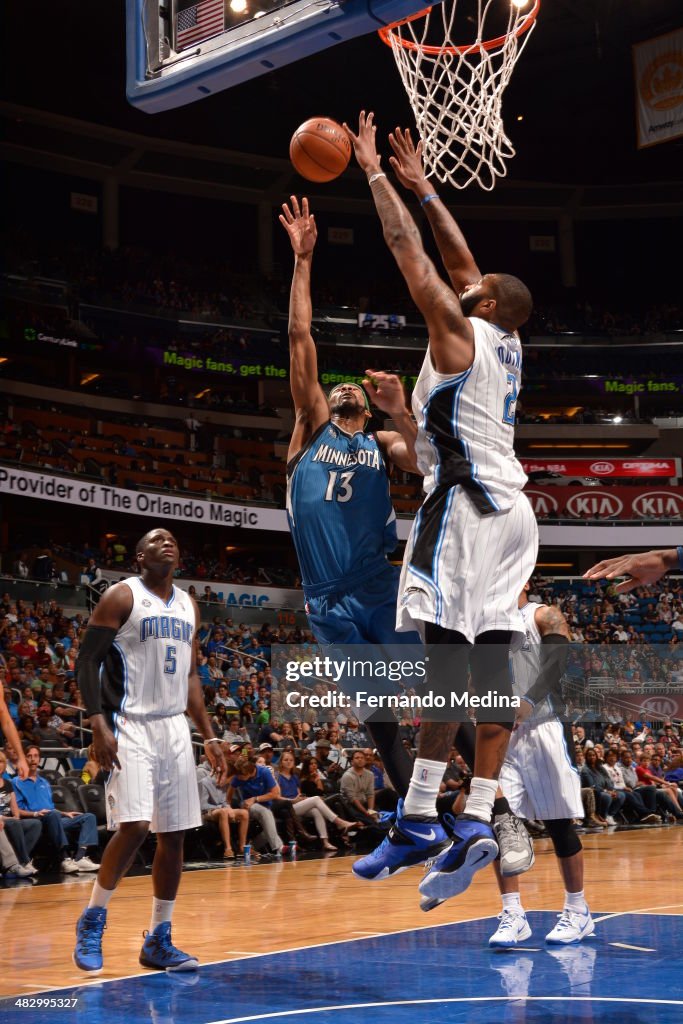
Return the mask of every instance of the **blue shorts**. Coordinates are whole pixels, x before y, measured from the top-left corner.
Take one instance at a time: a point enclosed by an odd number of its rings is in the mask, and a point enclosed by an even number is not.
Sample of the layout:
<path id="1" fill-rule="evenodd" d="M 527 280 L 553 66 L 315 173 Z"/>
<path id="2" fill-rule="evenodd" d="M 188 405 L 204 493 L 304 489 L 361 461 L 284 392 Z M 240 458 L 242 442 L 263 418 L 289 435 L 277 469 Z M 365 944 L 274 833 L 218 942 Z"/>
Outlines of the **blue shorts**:
<path id="1" fill-rule="evenodd" d="M 336 644 L 423 644 L 417 631 L 400 632 L 396 631 L 396 608 L 400 570 L 389 564 L 381 572 L 356 586 L 353 593 L 336 593 L 308 599 L 305 604 L 311 629 L 318 643 L 323 645 Z"/>

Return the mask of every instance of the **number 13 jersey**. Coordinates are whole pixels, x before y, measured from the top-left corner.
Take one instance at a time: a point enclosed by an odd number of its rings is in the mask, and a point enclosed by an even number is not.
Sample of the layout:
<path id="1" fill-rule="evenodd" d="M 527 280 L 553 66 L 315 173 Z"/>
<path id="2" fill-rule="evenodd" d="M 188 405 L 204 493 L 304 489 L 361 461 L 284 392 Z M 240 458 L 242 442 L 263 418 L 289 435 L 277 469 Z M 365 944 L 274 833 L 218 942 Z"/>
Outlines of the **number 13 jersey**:
<path id="1" fill-rule="evenodd" d="M 521 387 L 522 352 L 519 337 L 474 316 L 470 321 L 474 331 L 475 354 L 471 367 L 460 374 L 442 374 L 435 371 L 428 348 L 412 397 L 412 407 L 418 427 L 416 450 L 419 467 L 424 476 L 424 491 L 427 496 L 437 488 L 451 488 L 460 483 L 479 512 L 484 515 L 510 508 L 527 479 L 513 449 L 516 401 Z"/>
<path id="2" fill-rule="evenodd" d="M 290 529 L 298 557 L 304 592 L 307 598 L 352 590 L 355 585 L 373 576 L 387 565 L 386 555 L 397 547 L 396 522 L 389 491 L 388 468 L 374 435 L 358 431 L 351 436 L 329 421 L 320 427 L 287 467 L 287 511 Z"/>

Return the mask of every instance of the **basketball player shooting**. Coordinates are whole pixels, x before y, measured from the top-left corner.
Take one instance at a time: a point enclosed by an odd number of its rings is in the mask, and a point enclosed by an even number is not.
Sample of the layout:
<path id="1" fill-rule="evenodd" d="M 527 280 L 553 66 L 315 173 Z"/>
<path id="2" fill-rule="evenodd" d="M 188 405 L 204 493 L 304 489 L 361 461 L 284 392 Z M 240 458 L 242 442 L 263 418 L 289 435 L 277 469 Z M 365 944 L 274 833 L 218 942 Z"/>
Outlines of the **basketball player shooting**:
<path id="1" fill-rule="evenodd" d="M 307 199 L 292 196 L 279 218 L 292 244 L 294 263 L 289 312 L 290 381 L 296 419 L 288 451 L 287 515 L 299 562 L 309 623 L 319 644 L 421 644 L 418 633 L 396 631 L 397 570 L 386 558 L 397 546 L 396 519 L 389 492 L 391 465 L 416 473 L 415 448 L 416 426 L 406 405 L 402 384 L 396 375 L 369 369 L 362 384 L 340 383 L 326 396 L 318 380 L 317 352 L 312 335 L 311 266 L 318 233 Z M 383 721 L 387 712 L 378 711 L 364 720 L 396 792 L 406 794 L 413 764 L 401 741 L 396 721 Z M 399 431 L 365 432 L 371 415 L 368 394 L 379 409 L 391 416 Z"/>
<path id="2" fill-rule="evenodd" d="M 517 330 L 531 314 L 532 303 L 528 288 L 516 278 L 501 274 L 482 275 L 455 222 L 442 230 L 442 253 L 453 287 L 447 287 L 426 254 L 416 224 L 380 166 L 373 115 L 361 113 L 357 135 L 346 126 L 360 167 L 366 173 L 388 245 L 428 326 L 429 347 L 411 400 L 419 432 L 414 446 L 426 496 L 406 548 L 399 595 L 398 629 L 419 629 L 430 649 L 429 687 L 446 698 L 467 693 L 469 671 L 474 692 L 512 698 L 508 657 L 512 633 L 525 631 L 516 600 L 536 561 L 538 537 L 534 515 L 522 489 L 527 479 L 513 451 L 515 407 L 521 380 L 521 344 Z M 426 905 L 442 901 L 467 889 L 474 873 L 494 859 L 498 851 L 490 821 L 499 776 L 512 727 L 495 707 L 478 710 L 473 778 L 464 813 L 458 817 L 452 845 L 435 816 L 435 801 L 458 724 L 424 720 L 407 798 L 398 807 L 396 824 L 378 849 L 354 865 L 354 873 L 366 879 L 385 878 L 413 864 L 434 861 L 418 887 Z M 422 208 L 441 202 L 423 177 Z M 402 150 L 394 146 L 394 162 L 401 168 Z"/>
<path id="3" fill-rule="evenodd" d="M 138 958 L 143 966 L 166 971 L 195 970 L 198 959 L 174 947 L 171 937 L 171 918 L 182 872 L 184 832 L 202 823 L 187 711 L 204 739 L 206 754 L 219 785 L 227 772 L 220 741 L 215 738 L 205 707 L 196 665 L 195 637 L 199 624 L 199 610 L 193 599 L 172 583 L 180 559 L 176 539 L 166 529 L 154 528 L 138 541 L 135 554 L 141 573 L 107 589 L 92 613 L 77 662 L 77 676 L 92 729 L 95 760 L 110 773 L 105 787 L 109 829 L 117 831 L 105 849 L 89 904 L 78 921 L 74 964 L 92 975 L 103 970 L 102 941 L 109 901 L 151 827 L 158 835 L 152 870 L 153 894 L 151 923 Z"/>

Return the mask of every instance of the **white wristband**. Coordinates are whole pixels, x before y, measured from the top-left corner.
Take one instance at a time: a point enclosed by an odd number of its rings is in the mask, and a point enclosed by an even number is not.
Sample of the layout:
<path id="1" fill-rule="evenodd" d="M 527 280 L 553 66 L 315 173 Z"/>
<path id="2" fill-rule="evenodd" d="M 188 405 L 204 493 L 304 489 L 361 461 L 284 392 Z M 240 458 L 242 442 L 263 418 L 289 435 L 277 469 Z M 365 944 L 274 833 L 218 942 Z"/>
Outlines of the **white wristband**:
<path id="1" fill-rule="evenodd" d="M 368 180 L 369 185 L 371 185 L 380 178 L 385 178 L 386 174 L 380 171 L 372 174 Z"/>
<path id="2" fill-rule="evenodd" d="M 204 744 L 213 743 L 218 743 L 222 742 L 220 738 L 214 737 L 212 738 L 206 738 L 203 740 Z"/>

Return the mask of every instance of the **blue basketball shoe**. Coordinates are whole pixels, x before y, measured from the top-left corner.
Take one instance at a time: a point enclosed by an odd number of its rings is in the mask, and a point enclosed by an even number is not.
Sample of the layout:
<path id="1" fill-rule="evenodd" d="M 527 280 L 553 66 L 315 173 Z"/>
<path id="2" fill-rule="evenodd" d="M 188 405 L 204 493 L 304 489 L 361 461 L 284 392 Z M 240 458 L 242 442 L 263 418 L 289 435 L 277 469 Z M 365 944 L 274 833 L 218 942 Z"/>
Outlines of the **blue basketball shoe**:
<path id="1" fill-rule="evenodd" d="M 198 959 L 181 951 L 172 944 L 171 935 L 171 923 L 167 921 L 158 924 L 152 933 L 144 932 L 145 939 L 140 953 L 139 962 L 143 966 L 159 970 L 174 971 L 187 971 L 196 970 L 199 966 Z"/>
<path id="2" fill-rule="evenodd" d="M 495 859 L 498 853 L 498 847 L 491 826 L 477 819 L 463 815 L 456 817 L 452 845 L 437 857 L 421 881 L 418 888 L 423 898 L 420 905 L 423 911 L 431 910 L 448 899 L 465 891 L 469 886 L 475 873 Z"/>
<path id="3" fill-rule="evenodd" d="M 95 907 L 84 910 L 76 925 L 76 944 L 73 955 L 73 960 L 76 966 L 92 975 L 101 973 L 103 967 L 102 944 L 102 938 L 106 923 L 107 909 L 102 907 Z"/>
<path id="4" fill-rule="evenodd" d="M 352 869 L 356 876 L 365 880 L 380 880 L 396 874 L 410 867 L 422 864 L 436 857 L 450 847 L 451 841 L 446 832 L 436 817 L 405 817 L 403 800 L 399 800 L 396 813 L 396 819 L 388 834 L 379 846 L 369 854 L 354 863 Z"/>

